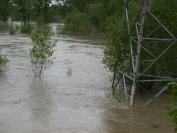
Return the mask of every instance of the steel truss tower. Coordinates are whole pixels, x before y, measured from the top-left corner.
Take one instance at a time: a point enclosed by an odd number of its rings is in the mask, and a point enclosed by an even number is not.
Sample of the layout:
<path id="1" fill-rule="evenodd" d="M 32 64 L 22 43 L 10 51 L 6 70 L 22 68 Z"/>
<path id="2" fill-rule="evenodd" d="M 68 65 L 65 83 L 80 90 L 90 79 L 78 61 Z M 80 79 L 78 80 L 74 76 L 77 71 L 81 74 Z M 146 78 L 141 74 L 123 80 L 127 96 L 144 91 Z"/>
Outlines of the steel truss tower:
<path id="1" fill-rule="evenodd" d="M 132 72 L 124 72 L 116 70 L 114 72 L 113 80 L 112 84 L 112 88 L 116 88 L 117 86 L 120 82 L 115 79 L 117 78 L 115 78 L 117 74 L 122 75 L 122 82 L 126 99 L 130 104 L 131 106 L 135 103 L 134 99 L 135 97 L 136 89 L 138 86 L 145 90 L 146 91 L 139 83 L 146 82 L 153 82 L 160 81 L 158 82 L 169 81 L 177 81 L 177 79 L 167 76 L 166 77 L 158 75 L 149 74 L 148 72 L 168 51 L 172 46 L 176 44 L 177 40 L 177 39 L 150 10 L 151 6 L 151 0 L 140 0 L 141 11 L 140 15 L 139 20 L 136 21 L 134 26 L 136 31 L 136 36 L 131 33 L 129 10 L 129 6 L 135 1 L 131 0 L 133 1 L 126 0 L 124 22 L 126 22 L 129 39 L 130 52 L 132 65 Z M 149 45 L 163 45 L 164 49 L 157 54 L 154 54 L 151 50 Z M 150 19 L 155 25 L 150 31 L 146 31 L 146 28 L 145 23 Z M 165 89 L 161 89 L 158 93 L 143 105 L 148 105 L 155 98 L 165 91 Z M 131 81 L 132 86 L 128 88 L 132 89 L 131 90 L 130 94 L 127 93 L 127 80 Z M 167 36 L 161 36 L 157 34 L 158 30 L 162 31 Z M 148 55 L 148 59 L 143 59 L 141 58 L 141 54 L 146 54 Z M 140 69 L 140 65 L 143 61 L 144 67 Z"/>

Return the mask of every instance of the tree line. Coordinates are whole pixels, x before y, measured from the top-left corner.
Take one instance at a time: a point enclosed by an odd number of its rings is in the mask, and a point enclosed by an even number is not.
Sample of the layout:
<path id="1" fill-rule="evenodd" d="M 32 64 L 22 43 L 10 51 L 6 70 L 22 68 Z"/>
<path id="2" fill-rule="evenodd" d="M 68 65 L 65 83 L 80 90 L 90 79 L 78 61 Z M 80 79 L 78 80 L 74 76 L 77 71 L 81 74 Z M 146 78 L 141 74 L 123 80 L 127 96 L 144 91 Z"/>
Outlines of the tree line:
<path id="1" fill-rule="evenodd" d="M 106 24 L 107 18 L 115 13 L 117 7 L 115 6 L 123 7 L 123 5 L 119 5 L 119 4 L 120 3 L 115 0 L 79 0 L 81 1 L 75 0 L 63 0 L 63 4 L 52 5 L 52 0 L 0 0 L 0 20 L 2 20 L 5 24 L 10 17 L 13 20 L 21 21 L 25 24 L 31 21 L 44 21 L 45 23 L 52 22 L 64 22 L 65 24 L 65 29 L 66 33 L 79 33 L 83 34 L 98 33 L 102 33 L 106 34 Z"/>
<path id="2" fill-rule="evenodd" d="M 70 34 L 94 35 L 97 34 L 101 35 L 105 35 L 107 39 L 107 46 L 105 50 L 105 55 L 103 61 L 108 68 L 112 71 L 114 71 L 116 65 L 122 71 L 132 71 L 130 56 L 129 37 L 126 25 L 124 20 L 125 14 L 125 6 L 128 6 L 129 15 L 130 29 L 132 36 L 136 34 L 135 24 L 139 19 L 141 15 L 141 10 L 140 6 L 141 4 L 139 0 L 135 0 L 130 4 L 126 5 L 125 0 L 63 0 L 63 4 L 53 5 L 51 4 L 52 0 L 0 0 L 0 19 L 5 23 L 9 17 L 13 20 L 20 20 L 25 24 L 31 21 L 42 22 L 46 23 L 51 22 L 64 22 L 64 28 L 63 33 Z M 155 15 L 165 26 L 173 35 L 177 35 L 177 13 L 176 15 L 177 9 L 174 5 L 177 5 L 177 1 L 175 0 L 165 1 L 167 0 L 152 0 L 150 9 Z M 166 54 L 159 60 L 157 64 L 152 67 L 146 74 L 152 74 L 166 76 L 166 75 L 176 77 L 177 69 L 176 70 L 177 59 L 176 54 L 177 47 L 176 43 L 170 48 Z M 144 46 L 152 52 L 154 56 L 158 56 L 164 48 L 168 47 L 169 43 L 167 42 L 160 46 L 157 41 L 153 45 Z M 158 25 L 154 22 L 152 18 L 147 15 L 147 20 L 145 23 L 145 34 L 149 32 Z M 156 38 L 161 37 L 165 37 L 166 33 L 159 29 L 152 37 Z M 146 54 L 142 54 L 141 57 L 148 60 L 151 58 Z M 141 62 L 140 69 L 143 69 L 148 64 Z M 136 50 L 132 52 L 136 53 Z"/>
<path id="3" fill-rule="evenodd" d="M 16 21 L 23 21 L 24 24 L 28 23 L 31 21 L 42 21 L 46 23 L 51 22 L 61 22 L 66 14 L 67 9 L 66 4 L 62 5 L 61 4 L 53 5 L 51 0 L 0 0 L 0 20 L 2 20 L 5 24 L 9 18 Z"/>

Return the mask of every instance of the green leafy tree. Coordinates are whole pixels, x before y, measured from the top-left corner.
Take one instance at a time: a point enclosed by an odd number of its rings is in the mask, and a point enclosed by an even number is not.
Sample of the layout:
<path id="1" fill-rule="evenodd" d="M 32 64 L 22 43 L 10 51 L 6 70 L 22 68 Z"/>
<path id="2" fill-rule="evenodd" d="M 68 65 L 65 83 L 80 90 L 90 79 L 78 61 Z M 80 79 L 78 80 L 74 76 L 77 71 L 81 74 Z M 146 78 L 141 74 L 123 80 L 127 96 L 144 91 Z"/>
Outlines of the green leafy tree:
<path id="1" fill-rule="evenodd" d="M 57 5 L 51 5 L 50 10 L 49 8 L 49 13 L 50 15 L 48 17 L 49 20 L 47 21 L 52 22 L 62 22 L 63 21 L 65 16 L 66 16 L 67 12 L 67 7 L 65 6 L 63 6 L 59 4 Z"/>
<path id="2" fill-rule="evenodd" d="M 24 23 L 25 26 L 26 24 L 26 23 L 30 21 L 30 18 L 33 14 L 33 10 L 34 6 L 33 3 L 34 5 L 34 0 L 13 0 L 13 4 L 15 5 L 13 5 L 16 10 L 16 11 L 19 15 L 19 17 L 20 15 Z"/>
<path id="3" fill-rule="evenodd" d="M 100 31 L 104 31 L 106 16 L 106 11 L 104 6 L 102 2 L 94 2 L 96 3 L 91 3 L 86 6 L 88 6 L 87 13 L 89 17 L 91 24 L 92 22 L 93 28 L 97 30 L 97 33 L 100 29 Z"/>
<path id="4" fill-rule="evenodd" d="M 70 8 L 74 9 L 78 9 L 80 12 L 84 12 L 85 8 L 86 5 L 94 2 L 96 0 L 78 0 L 80 1 L 76 0 L 67 0 L 67 4 Z"/>
<path id="5" fill-rule="evenodd" d="M 78 34 L 80 33 L 85 34 L 89 34 L 89 33 L 91 29 L 91 24 L 89 20 L 89 16 L 87 14 L 80 12 L 76 10 L 77 11 L 70 13 L 67 17 L 66 15 L 65 23 L 64 32 L 67 33 Z"/>
<path id="6" fill-rule="evenodd" d="M 43 20 L 47 25 L 48 21 L 49 11 L 51 3 L 51 0 L 37 0 L 35 1 L 34 2 L 34 8 L 35 16 L 38 20 L 38 17 L 42 17 Z"/>
<path id="7" fill-rule="evenodd" d="M 108 12 L 112 12 L 112 10 L 114 10 L 113 13 L 108 16 L 107 15 L 106 24 L 106 30 L 108 39 L 106 48 L 105 49 L 104 53 L 104 57 L 103 61 L 108 68 L 112 71 L 114 72 L 116 66 L 118 69 L 119 70 L 124 70 L 129 69 L 130 64 L 129 59 L 130 54 L 129 51 L 128 39 L 127 30 L 124 30 L 122 26 L 123 20 L 123 11 L 124 13 L 123 1 L 119 1 L 113 0 L 115 1 L 111 1 L 107 6 L 108 10 Z"/>
<path id="8" fill-rule="evenodd" d="M 12 0 L 0 0 L 0 19 L 2 19 L 5 24 L 8 19 L 10 13 L 11 1 Z"/>

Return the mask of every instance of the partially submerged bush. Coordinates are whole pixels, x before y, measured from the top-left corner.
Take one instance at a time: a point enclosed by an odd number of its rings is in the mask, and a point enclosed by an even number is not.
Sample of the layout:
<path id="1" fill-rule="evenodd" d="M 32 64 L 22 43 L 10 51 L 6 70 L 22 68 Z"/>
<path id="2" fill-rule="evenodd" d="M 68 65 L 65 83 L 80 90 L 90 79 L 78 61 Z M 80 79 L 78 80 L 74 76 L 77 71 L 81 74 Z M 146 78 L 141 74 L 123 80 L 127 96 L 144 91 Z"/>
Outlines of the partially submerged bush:
<path id="1" fill-rule="evenodd" d="M 0 55 L 0 71 L 1 71 L 7 67 L 7 63 L 10 61 L 5 57 L 7 56 L 4 56 Z"/>
<path id="2" fill-rule="evenodd" d="M 8 26 L 9 32 L 11 35 L 17 34 L 15 33 L 19 30 L 19 26 L 15 25 L 17 26 L 15 26 L 12 24 Z"/>
<path id="3" fill-rule="evenodd" d="M 22 33 L 26 33 L 30 34 L 32 32 L 33 28 L 33 26 L 32 25 L 28 23 L 29 24 L 23 25 L 22 24 L 20 28 L 21 32 Z"/>
<path id="4" fill-rule="evenodd" d="M 52 60 L 51 58 L 53 54 L 54 50 L 52 49 L 54 48 L 56 44 L 56 40 L 52 40 L 50 37 L 51 33 L 50 32 L 50 28 L 46 27 L 48 26 L 43 26 L 43 28 L 41 28 L 40 32 L 33 32 L 31 36 L 31 38 L 33 42 L 33 47 L 34 48 L 30 49 L 30 53 L 31 61 L 30 59 L 31 65 L 31 67 L 33 72 L 36 78 L 37 77 L 41 77 L 42 74 L 44 70 L 52 64 Z"/>

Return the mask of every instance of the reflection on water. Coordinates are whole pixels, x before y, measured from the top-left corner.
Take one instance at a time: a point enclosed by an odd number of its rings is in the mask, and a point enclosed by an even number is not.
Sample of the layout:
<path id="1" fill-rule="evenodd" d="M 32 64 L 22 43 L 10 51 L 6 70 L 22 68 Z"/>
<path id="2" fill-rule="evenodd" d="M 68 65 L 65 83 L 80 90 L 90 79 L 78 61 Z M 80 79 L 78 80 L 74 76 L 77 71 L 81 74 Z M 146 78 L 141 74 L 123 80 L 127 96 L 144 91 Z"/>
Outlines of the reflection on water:
<path id="1" fill-rule="evenodd" d="M 160 132 L 169 133 L 173 132 L 174 126 L 169 120 L 167 113 L 169 106 L 169 96 L 165 93 L 149 106 L 145 107 L 141 106 L 137 106 L 130 108 L 126 105 L 120 103 L 114 98 L 110 97 L 106 97 L 105 93 L 111 85 L 109 78 L 111 74 L 108 70 L 104 69 L 104 65 L 101 63 L 103 55 L 103 46 L 99 45 L 92 45 L 93 39 L 90 43 L 88 38 L 87 40 L 66 36 L 52 36 L 58 40 L 54 55 L 54 64 L 46 71 L 41 79 L 34 79 L 33 75 L 28 70 L 29 62 L 29 50 L 32 46 L 32 43 L 28 35 L 19 35 L 11 36 L 6 33 L 0 33 L 0 43 L 2 50 L 1 52 L 7 56 L 10 61 L 9 66 L 9 70 L 5 73 L 0 73 L 0 132 L 7 133 L 49 132 L 54 133 L 62 132 L 67 133 L 74 132 L 78 133 L 79 132 L 87 133 L 94 132 L 109 133 L 135 132 L 139 133 L 144 132 Z M 67 72 L 70 67 L 72 72 L 71 76 L 67 76 Z"/>
<path id="2" fill-rule="evenodd" d="M 47 84 L 46 82 L 41 79 L 32 79 L 32 81 L 30 85 L 29 96 L 29 102 L 28 100 L 29 109 L 31 110 L 32 120 L 34 120 L 34 124 L 38 123 L 38 122 L 43 124 L 41 125 L 47 126 L 49 123 L 50 118 L 50 114 L 52 110 L 52 100 L 50 96 L 50 88 Z"/>

